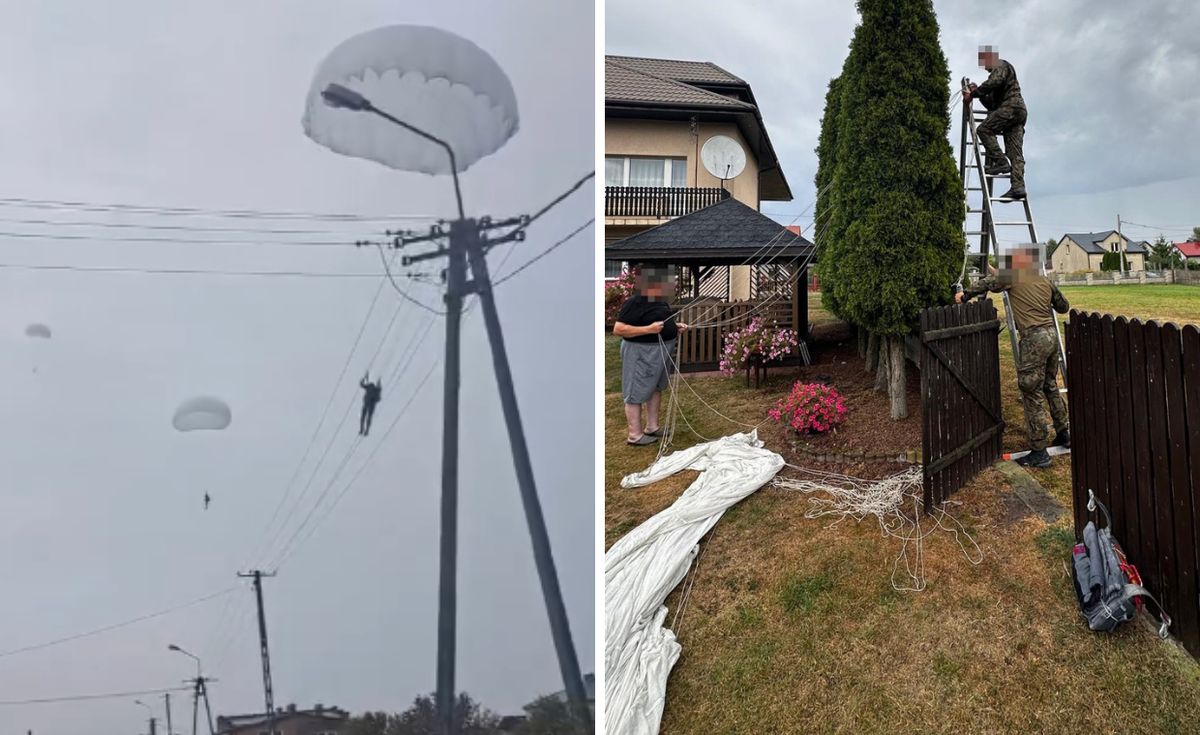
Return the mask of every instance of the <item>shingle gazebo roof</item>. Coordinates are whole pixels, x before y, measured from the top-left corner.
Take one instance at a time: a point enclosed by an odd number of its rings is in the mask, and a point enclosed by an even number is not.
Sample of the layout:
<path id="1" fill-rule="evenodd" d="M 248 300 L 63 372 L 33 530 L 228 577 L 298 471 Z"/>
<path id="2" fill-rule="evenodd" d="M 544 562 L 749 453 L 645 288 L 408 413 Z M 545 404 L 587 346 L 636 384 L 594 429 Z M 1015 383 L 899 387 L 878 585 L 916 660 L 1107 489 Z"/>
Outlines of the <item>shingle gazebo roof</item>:
<path id="1" fill-rule="evenodd" d="M 606 259 L 634 262 L 686 262 L 713 265 L 737 265 L 752 262 L 763 265 L 804 263 L 811 258 L 815 247 L 812 242 L 791 232 L 787 228 L 736 199 L 730 198 L 606 246 Z"/>

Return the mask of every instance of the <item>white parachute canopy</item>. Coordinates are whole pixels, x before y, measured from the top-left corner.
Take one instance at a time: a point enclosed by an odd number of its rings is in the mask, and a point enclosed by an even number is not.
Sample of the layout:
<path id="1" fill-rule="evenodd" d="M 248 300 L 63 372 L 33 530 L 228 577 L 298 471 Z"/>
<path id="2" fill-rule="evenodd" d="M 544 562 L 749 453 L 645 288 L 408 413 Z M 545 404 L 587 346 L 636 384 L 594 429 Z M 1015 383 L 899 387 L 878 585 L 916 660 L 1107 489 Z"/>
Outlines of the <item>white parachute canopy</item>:
<path id="1" fill-rule="evenodd" d="M 202 430 L 222 430 L 230 425 L 232 418 L 231 410 L 228 405 L 219 399 L 211 397 L 202 396 L 185 401 L 176 409 L 173 420 L 173 428 L 184 432 Z"/>
<path id="2" fill-rule="evenodd" d="M 319 66 L 307 97 L 303 125 L 306 136 L 337 153 L 371 160 L 396 169 L 432 174 L 451 174 L 450 163 L 445 149 L 372 113 L 330 107 L 320 94 L 332 82 L 360 93 L 378 109 L 446 142 L 455 153 L 458 173 L 499 149 L 519 129 L 516 96 L 507 76 L 491 56 L 467 39 L 437 28 L 408 25 L 381 27 L 358 35 L 340 44 Z"/>
<path id="3" fill-rule="evenodd" d="M 50 328 L 44 324 L 34 323 L 27 326 L 25 331 L 26 336 L 33 338 L 50 339 L 52 334 Z"/>

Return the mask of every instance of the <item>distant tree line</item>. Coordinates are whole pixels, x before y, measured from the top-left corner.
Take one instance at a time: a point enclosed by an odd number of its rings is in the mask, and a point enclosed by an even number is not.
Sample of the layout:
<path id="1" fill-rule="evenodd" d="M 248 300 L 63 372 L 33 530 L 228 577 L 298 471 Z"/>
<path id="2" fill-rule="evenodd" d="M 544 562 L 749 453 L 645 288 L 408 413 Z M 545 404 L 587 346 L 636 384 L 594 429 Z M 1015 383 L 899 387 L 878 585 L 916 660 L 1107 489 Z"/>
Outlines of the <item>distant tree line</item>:
<path id="1" fill-rule="evenodd" d="M 462 735 L 499 735 L 506 732 L 522 735 L 582 735 L 586 731 L 573 718 L 566 702 L 555 696 L 544 697 L 525 707 L 524 720 L 508 730 L 501 730 L 503 718 L 482 706 L 466 693 L 461 693 L 455 704 L 454 718 L 458 733 Z M 344 735 L 441 735 L 435 695 L 417 696 L 409 708 L 402 713 L 370 712 L 351 717 L 343 731 Z"/>

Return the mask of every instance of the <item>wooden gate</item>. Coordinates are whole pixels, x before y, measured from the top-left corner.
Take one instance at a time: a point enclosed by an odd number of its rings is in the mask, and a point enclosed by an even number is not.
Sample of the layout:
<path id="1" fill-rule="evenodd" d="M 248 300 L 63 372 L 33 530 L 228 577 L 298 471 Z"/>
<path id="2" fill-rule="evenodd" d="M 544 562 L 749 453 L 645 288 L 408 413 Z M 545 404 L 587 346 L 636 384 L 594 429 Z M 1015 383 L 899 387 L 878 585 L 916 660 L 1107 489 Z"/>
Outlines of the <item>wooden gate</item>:
<path id="1" fill-rule="evenodd" d="M 920 361 L 923 434 L 924 503 L 926 510 L 942 502 L 1000 456 L 1004 425 L 1001 408 L 997 311 L 989 300 L 981 300 L 966 304 L 925 309 L 920 313 Z"/>
<path id="2" fill-rule="evenodd" d="M 1088 490 L 1092 490 L 1111 512 L 1114 533 L 1145 583 L 1173 619 L 1172 631 L 1194 656 L 1200 657 L 1200 553 L 1197 542 L 1200 537 L 1200 330 L 1195 325 L 1182 327 L 1072 310 L 1067 332 L 1070 419 L 1073 430 L 1072 463 L 1074 520 L 1077 538 L 1089 519 L 1103 526 L 1103 519 L 1087 511 Z"/>

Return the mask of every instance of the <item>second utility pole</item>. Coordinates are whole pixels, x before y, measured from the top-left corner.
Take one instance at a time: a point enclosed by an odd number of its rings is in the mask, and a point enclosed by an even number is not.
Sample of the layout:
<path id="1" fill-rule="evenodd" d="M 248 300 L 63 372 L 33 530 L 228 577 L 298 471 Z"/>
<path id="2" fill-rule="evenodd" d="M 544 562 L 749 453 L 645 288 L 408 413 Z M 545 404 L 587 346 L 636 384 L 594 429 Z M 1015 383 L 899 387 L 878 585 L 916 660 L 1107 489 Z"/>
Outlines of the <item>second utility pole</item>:
<path id="1" fill-rule="evenodd" d="M 247 573 L 238 572 L 238 577 L 247 578 L 252 578 L 257 602 L 258 622 L 263 675 L 265 704 L 268 727 L 267 733 L 274 734 L 275 714 L 273 702 L 273 694 L 267 634 L 262 589 L 262 577 L 273 577 L 275 573 L 264 573 L 257 569 Z"/>

